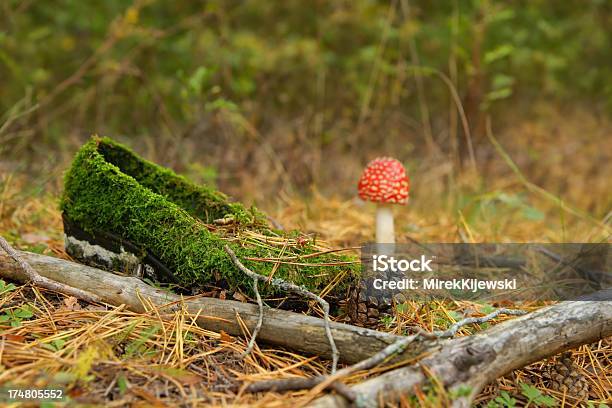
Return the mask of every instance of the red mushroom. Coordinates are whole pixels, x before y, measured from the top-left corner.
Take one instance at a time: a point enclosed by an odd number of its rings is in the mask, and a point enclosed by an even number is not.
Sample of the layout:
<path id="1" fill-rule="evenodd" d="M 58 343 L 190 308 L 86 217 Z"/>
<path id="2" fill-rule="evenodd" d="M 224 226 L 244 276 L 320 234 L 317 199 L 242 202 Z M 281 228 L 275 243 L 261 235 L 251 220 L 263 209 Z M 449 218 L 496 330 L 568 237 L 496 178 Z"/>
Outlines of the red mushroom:
<path id="1" fill-rule="evenodd" d="M 377 204 L 376 223 L 376 243 L 395 243 L 393 214 L 391 205 L 396 204 L 403 205 L 407 204 L 409 188 L 409 179 L 402 164 L 398 160 L 388 157 L 381 157 L 373 160 L 367 165 L 362 174 L 358 184 L 358 188 L 359 196 L 364 200 L 375 202 Z"/>

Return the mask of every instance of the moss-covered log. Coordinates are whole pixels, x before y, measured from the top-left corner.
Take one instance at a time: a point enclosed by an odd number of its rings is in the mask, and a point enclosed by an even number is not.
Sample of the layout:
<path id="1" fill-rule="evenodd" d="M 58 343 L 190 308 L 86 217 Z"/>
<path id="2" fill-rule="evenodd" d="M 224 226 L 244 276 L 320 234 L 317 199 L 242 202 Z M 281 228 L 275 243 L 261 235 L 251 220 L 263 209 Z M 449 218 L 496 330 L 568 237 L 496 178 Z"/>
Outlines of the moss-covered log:
<path id="1" fill-rule="evenodd" d="M 257 305 L 241 302 L 204 297 L 186 299 L 162 289 L 155 288 L 136 278 L 116 275 L 99 269 L 43 255 L 19 251 L 19 256 L 45 278 L 76 289 L 98 294 L 101 302 L 113 305 L 126 305 L 128 309 L 140 312 L 146 311 L 141 299 L 146 299 L 156 306 L 164 313 L 172 312 L 179 309 L 182 303 L 193 316 L 197 316 L 196 322 L 199 326 L 216 332 L 224 331 L 232 335 L 240 336 L 244 334 L 244 329 L 237 315 L 252 334 L 257 322 L 259 311 Z M 257 340 L 265 343 L 289 348 L 296 351 L 328 358 L 332 357 L 323 319 L 264 306 L 264 319 Z M 369 357 L 398 340 L 400 336 L 339 323 L 331 322 L 331 330 L 340 353 L 340 361 L 348 363 L 354 363 Z M 0 277 L 16 281 L 27 282 L 29 277 L 20 266 L 0 250 Z M 407 358 L 416 356 L 426 348 L 428 342 L 422 342 L 401 356 Z"/>
<path id="2" fill-rule="evenodd" d="M 341 294 L 357 280 L 358 267 L 353 258 L 330 253 L 322 253 L 312 242 L 291 244 L 295 234 L 275 231 L 268 226 L 265 215 L 255 208 L 245 208 L 241 203 L 231 203 L 225 195 L 209 187 L 197 185 L 167 169 L 143 159 L 124 146 L 108 138 L 93 137 L 77 154 L 71 167 L 65 177 L 65 188 L 61 203 L 64 218 L 92 236 L 109 235 L 126 241 L 142 252 L 136 256 L 152 254 L 170 270 L 176 282 L 185 287 L 215 284 L 221 280 L 231 288 L 249 291 L 251 281 L 235 267 L 223 249 L 227 242 L 250 269 L 267 276 L 274 270 L 274 276 L 301 285 L 316 293 L 333 285 L 332 293 Z M 219 219 L 232 220 L 227 227 L 214 226 L 214 221 Z M 263 292 L 269 294 L 276 293 L 270 288 L 264 288 Z M 268 261 L 280 257 L 284 260 L 280 263 Z"/>

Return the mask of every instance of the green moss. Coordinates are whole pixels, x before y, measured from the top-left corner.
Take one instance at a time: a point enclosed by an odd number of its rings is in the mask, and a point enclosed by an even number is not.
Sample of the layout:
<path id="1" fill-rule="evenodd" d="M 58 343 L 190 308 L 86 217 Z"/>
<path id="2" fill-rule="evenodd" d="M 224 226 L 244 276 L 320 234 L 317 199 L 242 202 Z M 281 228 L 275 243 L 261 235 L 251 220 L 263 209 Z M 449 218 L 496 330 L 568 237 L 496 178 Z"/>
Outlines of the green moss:
<path id="1" fill-rule="evenodd" d="M 171 171 L 141 158 L 124 146 L 108 138 L 94 137 L 80 149 L 65 177 L 65 187 L 61 202 L 61 208 L 66 217 L 88 232 L 112 232 L 151 252 L 173 271 L 179 283 L 185 286 L 215 283 L 220 276 L 234 289 L 238 287 L 249 292 L 250 280 L 233 265 L 223 246 L 229 243 L 240 259 L 277 257 L 281 254 L 297 257 L 292 262 L 310 264 L 306 266 L 282 263 L 275 272 L 275 277 L 286 279 L 315 291 L 321 290 L 338 274 L 347 275 L 333 291 L 339 293 L 356 280 L 358 265 L 338 265 L 337 263 L 354 259 L 330 254 L 324 254 L 302 258 L 317 251 L 312 245 L 300 246 L 273 245 L 268 243 L 279 234 L 269 229 L 264 214 L 254 208 L 247 209 L 241 203 L 231 203 L 225 195 L 209 187 L 196 185 Z M 231 217 L 236 221 L 231 230 L 214 233 L 208 227 L 215 219 Z M 274 263 L 244 260 L 246 266 L 266 276 L 273 270 Z M 256 232 L 255 237 L 244 233 L 248 231 Z M 331 264 L 335 265 L 321 267 L 317 264 Z M 293 234 L 287 233 L 283 238 L 290 238 Z M 269 289 L 264 292 L 270 294 L 275 292 Z"/>
<path id="2" fill-rule="evenodd" d="M 134 152 L 122 145 L 108 138 L 99 139 L 97 150 L 107 162 L 116 166 L 125 174 L 132 177 L 139 183 L 153 192 L 161 195 L 184 209 L 192 215 L 206 222 L 211 222 L 229 215 L 233 216 L 238 221 L 244 223 L 253 223 L 264 220 L 263 215 L 253 209 L 247 210 L 241 203 L 230 203 L 224 194 L 209 187 L 197 185 L 190 182 L 184 177 L 176 174 L 170 170 L 138 157 Z"/>

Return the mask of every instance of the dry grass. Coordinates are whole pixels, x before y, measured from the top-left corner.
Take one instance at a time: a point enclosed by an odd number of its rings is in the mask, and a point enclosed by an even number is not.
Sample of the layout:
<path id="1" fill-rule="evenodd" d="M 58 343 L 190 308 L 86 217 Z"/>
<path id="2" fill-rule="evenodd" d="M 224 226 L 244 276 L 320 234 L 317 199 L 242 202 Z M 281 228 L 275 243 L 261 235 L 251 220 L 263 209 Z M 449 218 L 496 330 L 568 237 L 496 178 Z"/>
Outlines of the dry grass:
<path id="1" fill-rule="evenodd" d="M 283 350 L 257 347 L 245 361 L 238 358 L 246 346 L 246 340 L 204 330 L 193 324 L 193 317 L 182 311 L 164 315 L 153 307 L 146 313 L 134 313 L 112 305 L 86 305 L 66 297 L 27 286 L 17 286 L 15 290 L 0 295 L 0 315 L 28 305 L 33 314 L 16 327 L 0 326 L 0 385 L 43 386 L 54 383 L 64 384 L 74 402 L 110 406 L 193 406 L 220 405 L 243 406 L 287 406 L 299 404 L 305 393 L 247 395 L 240 392 L 241 385 L 257 380 L 321 374 L 329 368 L 329 362 L 302 356 Z M 602 148 L 603 133 L 612 129 L 608 121 L 604 125 L 588 116 L 565 121 L 566 126 L 552 127 L 527 121 L 516 126 L 516 138 L 506 136 L 501 140 L 515 140 L 507 150 L 529 180 L 545 187 L 568 206 L 581 210 L 574 214 L 563 208 L 564 204 L 528 189 L 502 160 L 493 161 L 485 184 L 481 175 L 470 174 L 456 175 L 450 162 L 443 160 L 425 162 L 418 168 L 411 169 L 414 193 L 410 205 L 397 209 L 398 241 L 413 239 L 424 242 L 610 241 L 610 182 L 612 149 Z M 55 186 L 42 193 L 24 177 L 0 174 L 0 233 L 18 248 L 68 258 L 63 249 L 61 220 L 56 199 L 61 183 L 60 172 L 55 170 L 50 177 Z M 338 246 L 357 246 L 373 237 L 373 207 L 355 200 L 336 197 L 313 190 L 308 199 L 282 194 L 279 201 L 270 200 L 263 205 L 284 227 L 303 229 Z M 480 305 L 468 302 L 435 302 L 424 304 L 410 302 L 395 308 L 393 316 L 384 321 L 384 330 L 400 334 L 416 325 L 428 330 L 445 329 L 460 315 L 480 315 Z M 590 384 L 590 400 L 595 403 L 612 401 L 612 338 L 573 350 L 573 357 Z M 560 406 L 576 406 L 579 402 L 546 388 L 541 371 L 550 361 L 542 361 L 513 372 L 486 388 L 477 399 L 481 404 L 505 390 L 521 401 L 520 384 L 527 383 L 554 397 Z M 449 399 L 445 392 L 434 387 L 402 402 L 402 406 L 441 406 Z M 346 380 L 353 384 L 390 367 L 380 367 L 365 373 L 359 373 Z M 468 335 L 488 326 L 482 325 L 463 328 L 458 335 Z M 526 218 L 526 209 L 536 209 L 544 217 Z M 516 306 L 532 311 L 541 305 L 523 304 Z M 529 148 L 537 152 L 537 157 L 528 155 Z M 503 316 L 490 324 L 507 319 Z M 580 156 L 583 160 L 566 160 Z"/>
<path id="2" fill-rule="evenodd" d="M 250 382 L 267 379 L 311 376 L 327 372 L 328 362 L 278 349 L 258 347 L 244 361 L 239 358 L 247 345 L 244 339 L 205 330 L 194 324 L 194 317 L 181 310 L 168 314 L 149 306 L 147 313 L 133 313 L 120 306 L 82 304 L 75 299 L 25 286 L 21 286 L 1 296 L 0 307 L 4 311 L 28 307 L 34 315 L 22 321 L 18 327 L 1 326 L 0 349 L 0 385 L 43 387 L 53 385 L 66 387 L 70 399 L 76 403 L 116 406 L 210 406 L 226 404 L 234 406 L 288 406 L 303 402 L 305 392 L 294 392 L 281 395 L 273 393 L 255 395 L 240 393 L 240 387 Z M 478 314 L 478 305 L 467 302 L 444 303 L 436 302 L 429 304 L 408 303 L 395 312 L 394 320 L 388 324 L 387 330 L 400 334 L 410 326 L 418 325 L 429 330 L 446 328 L 457 312 Z M 611 399 L 612 363 L 612 338 L 575 349 L 573 353 L 582 374 L 586 375 L 591 389 L 591 401 L 605 402 Z M 504 390 L 518 394 L 519 383 L 532 384 L 570 406 L 574 403 L 571 396 L 558 394 L 546 388 L 542 378 L 543 369 L 549 362 L 538 362 L 497 381 L 483 391 L 478 400 L 484 401 Z M 406 401 L 407 406 L 437 406 L 446 396 L 430 392 Z M 400 365 L 402 363 L 355 374 L 346 380 L 350 384 Z M 466 327 L 458 334 L 468 335 L 485 327 Z M 525 306 L 529 311 L 536 307 Z"/>
<path id="3" fill-rule="evenodd" d="M 282 350 L 258 347 L 244 362 L 238 358 L 247 345 L 244 339 L 204 330 L 193 324 L 193 317 L 182 311 L 162 316 L 155 308 L 140 315 L 117 307 L 80 304 L 69 298 L 20 285 L 18 289 L 0 297 L 0 308 L 3 312 L 29 305 L 35 316 L 23 321 L 19 327 L 2 327 L 0 384 L 43 386 L 59 382 L 66 386 L 75 402 L 102 404 L 106 406 L 173 406 L 179 403 L 196 406 L 229 404 L 235 406 L 286 406 L 303 401 L 304 392 L 295 392 L 282 395 L 271 393 L 256 395 L 240 394 L 239 385 L 259 380 L 292 376 L 312 376 L 326 372 L 329 363 Z M 279 217 L 284 223 L 294 220 L 323 237 L 336 237 L 336 243 L 351 244 L 369 239 L 371 216 L 353 201 L 328 200 L 315 193 L 311 203 L 295 201 Z M 63 247 L 59 214 L 55 209 L 53 197 L 29 198 L 26 205 L 20 205 L 19 197 L 7 193 L 3 209 L 12 216 L 2 218 L 1 230 L 7 231 L 20 247 L 66 258 Z M 393 318 L 385 322 L 387 331 L 401 334 L 415 324 L 428 330 L 445 329 L 461 314 L 478 314 L 480 305 L 468 302 L 434 302 L 427 305 L 410 302 L 395 310 Z M 574 357 L 589 381 L 592 401 L 609 401 L 612 381 L 612 338 L 574 350 Z M 478 401 L 486 401 L 504 390 L 520 396 L 520 383 L 532 383 L 545 393 L 570 406 L 575 405 L 570 396 L 556 394 L 542 382 L 542 369 L 548 362 L 539 362 L 509 375 L 484 390 Z M 443 397 L 431 390 L 405 402 L 406 406 L 434 406 L 443 404 Z M 424 221 L 420 226 L 422 234 L 411 232 L 410 237 L 426 240 L 428 235 L 453 238 L 452 234 L 443 234 L 452 224 L 429 226 Z M 359 373 L 348 379 L 349 383 L 359 382 L 369 375 L 379 374 L 391 367 L 381 367 L 366 373 Z M 458 335 L 468 335 L 484 327 L 463 328 Z M 526 304 L 522 308 L 533 310 L 538 306 Z M 306 212 L 315 208 L 316 216 Z"/>
<path id="4" fill-rule="evenodd" d="M 569 113 L 537 105 L 535 119 L 515 121 L 517 125 L 495 136 L 522 174 L 516 174 L 493 146 L 483 150 L 480 173 L 458 173 L 448 157 L 431 157 L 414 164 L 409 170 L 411 181 L 410 201 L 407 206 L 396 206 L 396 233 L 400 234 L 399 241 L 411 238 L 424 242 L 594 242 L 609 241 L 612 233 L 612 192 L 609 176 L 612 172 L 612 121 L 579 110 Z M 276 200 L 267 202 L 268 210 L 286 227 L 310 231 L 337 245 L 358 245 L 374 238 L 374 205 L 349 198 L 351 194 L 356 198 L 356 180 L 361 168 L 349 166 L 354 177 L 353 184 L 316 185 L 307 197 L 282 195 Z M 548 194 L 526 186 L 522 176 L 537 187 L 542 186 Z M 338 170 L 341 176 L 345 170 Z"/>
<path id="5" fill-rule="evenodd" d="M 272 395 L 262 400 L 256 396 L 239 393 L 239 386 L 245 381 L 291 375 L 305 376 L 324 372 L 324 367 L 320 362 L 285 351 L 256 348 L 246 360 L 240 360 L 240 354 L 246 349 L 244 340 L 221 333 L 216 333 L 201 329 L 194 322 L 194 317 L 181 310 L 170 315 L 160 313 L 158 309 L 151 309 L 146 313 L 133 313 L 118 307 L 79 304 L 75 299 L 42 292 L 35 288 L 21 287 L 2 298 L 2 309 L 14 309 L 27 304 L 33 312 L 33 317 L 12 328 L 4 327 L 0 346 L 3 368 L 0 378 L 2 384 L 43 387 L 52 384 L 61 384 L 67 388 L 71 399 L 77 402 L 102 404 L 106 406 L 124 406 L 130 404 L 149 406 L 176 406 L 179 402 L 187 406 L 218 405 L 227 402 L 252 406 L 276 399 Z"/>

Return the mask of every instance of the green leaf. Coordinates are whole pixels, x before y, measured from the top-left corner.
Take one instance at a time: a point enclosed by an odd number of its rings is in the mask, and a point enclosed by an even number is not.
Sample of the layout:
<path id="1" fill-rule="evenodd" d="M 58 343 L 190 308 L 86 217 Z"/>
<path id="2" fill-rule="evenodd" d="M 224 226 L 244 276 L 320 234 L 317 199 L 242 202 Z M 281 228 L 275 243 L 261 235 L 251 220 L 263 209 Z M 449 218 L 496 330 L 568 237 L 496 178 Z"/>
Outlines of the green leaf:
<path id="1" fill-rule="evenodd" d="M 160 329 L 160 325 L 155 325 L 148 328 L 141 333 L 138 339 L 135 340 L 128 344 L 125 350 L 125 355 L 129 357 L 138 354 L 147 354 L 147 348 L 143 347 L 145 343 L 157 333 Z"/>
<path id="2" fill-rule="evenodd" d="M 515 83 L 515 78 L 511 76 L 503 74 L 497 74 L 493 77 L 492 84 L 492 88 L 495 89 L 509 88 L 510 87 Z"/>
<path id="3" fill-rule="evenodd" d="M 32 317 L 33 315 L 33 313 L 27 305 L 22 307 L 15 312 L 15 316 L 16 316 L 22 319 L 26 319 Z"/>
<path id="4" fill-rule="evenodd" d="M 118 387 L 121 395 L 125 394 L 128 388 L 127 380 L 125 376 L 122 374 L 118 377 L 117 382 Z"/>
<path id="5" fill-rule="evenodd" d="M 203 89 L 209 82 L 212 76 L 213 72 L 205 67 L 198 67 L 188 80 L 188 86 L 192 93 L 197 95 L 201 93 Z"/>
<path id="6" fill-rule="evenodd" d="M 456 389 L 452 391 L 451 395 L 453 399 L 457 399 L 462 397 L 466 397 L 470 395 L 472 391 L 472 387 L 462 384 Z"/>
<path id="7" fill-rule="evenodd" d="M 65 340 L 61 339 L 57 339 L 52 342 L 52 343 L 56 350 L 61 350 L 64 346 L 66 342 Z"/>
<path id="8" fill-rule="evenodd" d="M 544 215 L 541 211 L 536 208 L 530 206 L 526 206 L 523 210 L 523 216 L 527 219 L 537 221 L 543 220 L 544 219 Z"/>
<path id="9" fill-rule="evenodd" d="M 7 284 L 6 283 L 5 281 L 0 279 L 0 295 L 5 293 L 8 292 L 12 291 L 16 289 L 16 287 L 15 285 L 11 283 Z"/>
<path id="10" fill-rule="evenodd" d="M 531 385 L 523 383 L 520 383 L 521 391 L 521 393 L 531 401 L 533 401 L 542 395 L 540 391 L 538 389 Z"/>
<path id="11" fill-rule="evenodd" d="M 553 407 L 557 405 L 556 400 L 549 396 L 543 395 L 541 391 L 534 386 L 520 382 L 521 392 L 524 396 L 528 398 L 528 403 L 532 402 L 538 406 Z"/>
<path id="12" fill-rule="evenodd" d="M 456 311 L 451 310 L 451 311 L 448 312 L 449 316 L 456 321 L 459 321 L 463 319 L 464 317 L 462 314 Z"/>
<path id="13" fill-rule="evenodd" d="M 496 309 L 495 307 L 487 303 L 486 303 L 481 307 L 480 312 L 486 315 L 491 313 L 495 311 Z"/>
<path id="14" fill-rule="evenodd" d="M 539 405 L 547 407 L 553 407 L 557 406 L 557 402 L 556 401 L 553 397 L 545 395 L 543 395 L 536 401 Z"/>
<path id="15" fill-rule="evenodd" d="M 380 318 L 380 322 L 384 324 L 386 328 L 390 328 L 393 324 L 395 320 L 395 317 L 391 316 L 384 316 Z"/>
<path id="16" fill-rule="evenodd" d="M 221 110 L 226 110 L 232 112 L 237 112 L 240 108 L 233 102 L 223 98 L 218 98 L 210 102 L 205 105 L 205 109 L 210 112 Z"/>
<path id="17" fill-rule="evenodd" d="M 396 310 L 400 313 L 405 313 L 408 311 L 408 307 L 407 303 L 396 304 Z"/>
<path id="18" fill-rule="evenodd" d="M 496 397 L 495 401 L 499 403 L 504 407 L 508 408 L 512 408 L 516 406 L 516 399 L 512 398 L 506 391 L 502 391 L 500 396 Z"/>
<path id="19" fill-rule="evenodd" d="M 512 92 L 512 88 L 504 88 L 496 90 L 495 90 L 488 93 L 486 96 L 487 101 L 492 101 L 499 100 L 507 98 L 512 95 L 513 91 Z"/>
<path id="20" fill-rule="evenodd" d="M 490 64 L 496 61 L 504 58 L 510 55 L 514 50 L 514 46 L 510 44 L 503 44 L 498 46 L 492 50 L 485 53 L 484 60 L 485 64 Z"/>

